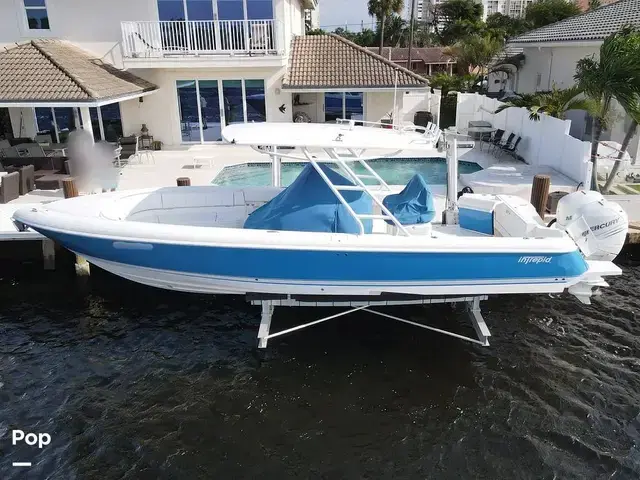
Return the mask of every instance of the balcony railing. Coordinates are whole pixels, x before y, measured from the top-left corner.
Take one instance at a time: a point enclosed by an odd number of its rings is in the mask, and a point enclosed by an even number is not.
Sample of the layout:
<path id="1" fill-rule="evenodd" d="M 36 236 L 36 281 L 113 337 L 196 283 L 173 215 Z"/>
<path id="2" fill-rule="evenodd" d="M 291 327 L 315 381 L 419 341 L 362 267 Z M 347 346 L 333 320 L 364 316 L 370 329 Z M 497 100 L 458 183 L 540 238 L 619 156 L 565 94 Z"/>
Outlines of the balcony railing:
<path id="1" fill-rule="evenodd" d="M 277 55 L 282 53 L 281 48 L 284 43 L 280 37 L 284 29 L 274 20 L 235 20 L 227 21 L 214 20 L 210 21 L 153 21 L 121 22 L 123 39 L 122 43 L 124 58 L 154 58 L 181 55 L 200 55 L 221 54 L 225 55 L 246 54 L 264 54 Z"/>

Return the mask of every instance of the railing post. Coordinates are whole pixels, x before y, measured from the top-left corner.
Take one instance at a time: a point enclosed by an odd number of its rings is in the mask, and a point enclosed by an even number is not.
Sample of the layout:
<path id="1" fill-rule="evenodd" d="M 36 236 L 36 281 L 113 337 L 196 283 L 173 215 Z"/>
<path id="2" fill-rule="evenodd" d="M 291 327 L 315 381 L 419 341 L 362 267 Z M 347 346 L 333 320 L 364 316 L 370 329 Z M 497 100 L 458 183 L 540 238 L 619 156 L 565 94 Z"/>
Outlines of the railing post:
<path id="1" fill-rule="evenodd" d="M 242 22 L 244 32 L 245 44 L 245 50 L 250 52 L 251 50 L 250 37 L 249 33 L 250 25 L 253 25 L 252 20 L 244 20 L 240 21 Z"/>
<path id="2" fill-rule="evenodd" d="M 123 55 L 124 58 L 130 57 L 130 51 L 128 47 L 128 36 L 126 32 L 127 26 L 126 22 L 122 22 L 121 25 L 122 44 L 121 44 Z"/>
<path id="3" fill-rule="evenodd" d="M 217 51 L 221 51 L 222 49 L 220 30 L 220 21 L 218 20 L 214 20 L 213 22 L 214 34 L 214 50 Z"/>

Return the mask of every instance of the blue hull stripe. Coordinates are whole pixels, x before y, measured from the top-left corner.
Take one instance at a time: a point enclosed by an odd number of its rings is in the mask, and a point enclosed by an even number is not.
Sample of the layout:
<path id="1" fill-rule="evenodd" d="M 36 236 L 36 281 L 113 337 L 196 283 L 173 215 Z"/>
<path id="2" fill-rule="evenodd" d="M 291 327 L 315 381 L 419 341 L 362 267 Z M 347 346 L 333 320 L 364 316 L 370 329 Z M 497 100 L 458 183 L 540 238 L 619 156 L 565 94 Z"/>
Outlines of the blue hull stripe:
<path id="1" fill-rule="evenodd" d="M 194 274 L 258 279 L 354 282 L 438 282 L 472 280 L 531 279 L 550 278 L 560 280 L 581 276 L 588 268 L 580 252 L 540 254 L 550 260 L 544 263 L 526 262 L 520 260 L 524 257 L 532 257 L 533 253 L 512 253 L 382 252 L 369 252 L 306 250 L 291 250 L 260 248 L 228 247 L 114 241 L 107 239 L 62 233 L 40 229 L 41 233 L 73 251 L 86 256 L 129 265 Z"/>

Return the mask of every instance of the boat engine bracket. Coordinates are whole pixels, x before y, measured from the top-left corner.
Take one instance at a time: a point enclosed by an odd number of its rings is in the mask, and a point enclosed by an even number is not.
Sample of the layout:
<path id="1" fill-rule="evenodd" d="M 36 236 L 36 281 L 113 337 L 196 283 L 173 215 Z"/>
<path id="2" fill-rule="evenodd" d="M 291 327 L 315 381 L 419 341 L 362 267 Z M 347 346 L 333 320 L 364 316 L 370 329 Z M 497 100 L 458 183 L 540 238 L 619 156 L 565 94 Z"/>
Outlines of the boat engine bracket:
<path id="1" fill-rule="evenodd" d="M 269 339 L 291 333 L 343 316 L 359 311 L 363 311 L 417 327 L 425 329 L 484 346 L 489 346 L 490 331 L 481 313 L 480 302 L 487 299 L 487 295 L 472 296 L 410 297 L 399 299 L 395 295 L 393 299 L 381 300 L 372 300 L 368 298 L 341 298 L 337 297 L 317 299 L 312 296 L 273 296 L 248 295 L 247 299 L 252 305 L 261 306 L 261 320 L 258 332 L 258 348 L 262 349 L 266 348 Z M 402 318 L 372 309 L 372 307 L 413 305 L 445 304 L 451 304 L 464 303 L 466 309 L 477 337 L 473 338 L 413 321 Z M 339 313 L 324 317 L 277 332 L 271 333 L 271 323 L 276 306 L 293 307 L 352 307 Z"/>

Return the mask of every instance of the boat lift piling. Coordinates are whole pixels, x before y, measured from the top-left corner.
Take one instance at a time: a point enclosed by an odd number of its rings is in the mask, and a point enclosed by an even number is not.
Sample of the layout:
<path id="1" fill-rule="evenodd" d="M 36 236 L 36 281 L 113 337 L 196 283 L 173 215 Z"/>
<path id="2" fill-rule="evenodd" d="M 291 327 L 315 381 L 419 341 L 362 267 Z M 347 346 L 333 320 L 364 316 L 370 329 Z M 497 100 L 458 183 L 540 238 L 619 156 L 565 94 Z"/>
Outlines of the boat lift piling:
<path id="1" fill-rule="evenodd" d="M 82 277 L 90 275 L 90 265 L 87 260 L 83 257 L 76 254 L 75 257 L 75 269 L 76 275 Z M 65 199 L 72 198 L 80 196 L 79 195 L 78 189 L 74 179 L 65 179 L 62 183 L 64 195 Z M 45 258 L 45 266 L 46 264 L 46 256 Z M 43 246 L 43 252 L 44 250 L 44 244 Z"/>

